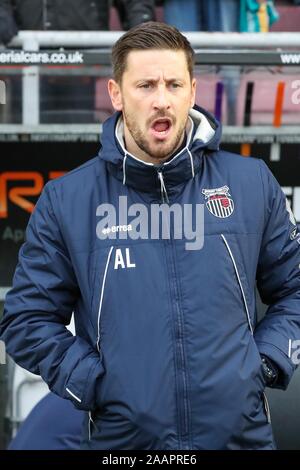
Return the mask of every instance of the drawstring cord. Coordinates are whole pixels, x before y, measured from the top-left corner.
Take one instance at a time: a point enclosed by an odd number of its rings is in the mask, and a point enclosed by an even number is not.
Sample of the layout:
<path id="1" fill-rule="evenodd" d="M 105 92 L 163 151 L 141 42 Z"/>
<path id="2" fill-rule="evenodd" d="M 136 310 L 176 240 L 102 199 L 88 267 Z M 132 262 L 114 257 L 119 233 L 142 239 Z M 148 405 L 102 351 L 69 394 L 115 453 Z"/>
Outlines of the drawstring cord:
<path id="1" fill-rule="evenodd" d="M 123 163 L 123 185 L 127 184 L 126 183 L 126 163 L 127 155 L 126 151 L 124 156 Z"/>
<path id="2" fill-rule="evenodd" d="M 88 426 L 88 430 L 89 440 L 91 440 L 91 430 L 92 424 L 97 431 L 98 431 L 98 428 L 92 417 L 92 413 L 90 410 L 88 413 L 89 419 Z"/>
<path id="3" fill-rule="evenodd" d="M 191 153 L 189 149 L 186 147 L 188 153 L 190 158 L 191 166 L 192 175 L 193 179 L 195 177 L 194 166 L 193 158 Z"/>
<path id="4" fill-rule="evenodd" d="M 89 411 L 88 414 L 89 416 L 88 429 L 89 440 L 91 440 L 91 423 L 93 423 L 93 420 L 91 416 L 91 411 Z"/>
<path id="5" fill-rule="evenodd" d="M 167 192 L 164 181 L 163 177 L 162 172 L 158 171 L 158 176 L 160 181 L 161 189 L 161 197 L 164 204 L 166 202 L 169 203 L 169 200 Z"/>

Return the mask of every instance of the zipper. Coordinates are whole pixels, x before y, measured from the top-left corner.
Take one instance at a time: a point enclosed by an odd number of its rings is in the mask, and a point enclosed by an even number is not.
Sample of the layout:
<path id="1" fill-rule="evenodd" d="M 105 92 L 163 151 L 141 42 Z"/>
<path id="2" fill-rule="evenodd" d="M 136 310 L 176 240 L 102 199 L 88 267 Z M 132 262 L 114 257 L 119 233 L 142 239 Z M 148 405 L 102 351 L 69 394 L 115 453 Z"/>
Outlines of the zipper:
<path id="1" fill-rule="evenodd" d="M 237 266 L 232 252 L 226 239 L 224 235 L 222 233 L 221 235 L 222 239 L 226 247 L 233 264 L 235 272 L 238 282 L 242 295 L 243 301 L 245 308 L 249 329 L 252 335 L 253 335 L 253 328 L 251 322 L 249 311 L 244 291 L 241 281 Z"/>
<path id="2" fill-rule="evenodd" d="M 184 408 L 183 413 L 183 434 L 188 436 L 188 404 L 187 389 L 186 368 L 186 364 L 184 352 L 183 341 L 182 315 L 179 307 L 179 303 L 180 302 L 176 301 L 177 314 L 178 324 L 178 346 L 180 361 L 179 367 L 182 371 L 183 395 Z M 186 448 L 189 449 L 189 447 Z"/>
<path id="3" fill-rule="evenodd" d="M 243 300 L 247 316 L 248 325 L 252 336 L 253 338 L 253 333 L 254 333 L 250 318 L 249 310 L 248 307 L 244 291 L 240 278 L 236 263 L 233 254 L 225 237 L 222 233 L 221 236 L 225 244 L 228 251 L 233 264 L 240 288 L 242 295 Z M 271 423 L 271 418 L 270 409 L 267 397 L 264 391 L 263 391 L 262 395 L 263 399 L 263 404 L 268 423 Z"/>
<path id="4" fill-rule="evenodd" d="M 177 320 L 175 324 L 176 328 L 175 334 L 176 348 L 176 359 L 178 375 L 180 374 L 181 378 L 180 389 L 178 395 L 178 401 L 183 399 L 183 410 L 180 410 L 180 423 L 181 421 L 179 432 L 179 449 L 191 449 L 189 438 L 189 427 L 188 392 L 186 368 L 186 363 L 183 339 L 184 339 L 183 330 L 183 316 L 180 308 L 179 293 L 175 263 L 174 259 L 175 257 L 174 252 L 175 248 L 171 236 L 171 228 L 169 231 L 170 235 L 171 259 L 172 270 L 174 277 L 175 296 L 176 314 L 176 318 Z M 157 166 L 157 172 L 160 183 L 161 197 L 162 203 L 169 203 L 169 199 L 165 184 L 161 167 Z M 184 440 L 188 443 L 183 444 Z"/>
<path id="5" fill-rule="evenodd" d="M 175 324 L 176 365 L 177 371 L 176 376 L 178 377 L 177 382 L 177 389 L 179 409 L 179 449 L 191 449 L 189 431 L 189 416 L 188 395 L 188 391 L 186 365 L 186 361 L 184 347 L 183 322 L 183 316 L 181 311 L 179 297 L 180 299 L 175 262 L 175 256 L 174 251 L 175 249 L 172 238 L 170 238 L 170 246 L 171 250 L 170 254 L 171 268 L 172 275 L 174 276 L 175 304 L 176 319 Z"/>
<path id="6" fill-rule="evenodd" d="M 97 326 L 97 339 L 96 344 L 98 352 L 100 353 L 100 348 L 99 344 L 100 340 L 100 322 L 102 307 L 103 300 L 105 287 L 106 280 L 108 268 L 111 256 L 113 250 L 113 246 L 111 246 L 107 258 L 106 264 L 102 281 L 101 291 L 99 305 L 98 311 Z"/>

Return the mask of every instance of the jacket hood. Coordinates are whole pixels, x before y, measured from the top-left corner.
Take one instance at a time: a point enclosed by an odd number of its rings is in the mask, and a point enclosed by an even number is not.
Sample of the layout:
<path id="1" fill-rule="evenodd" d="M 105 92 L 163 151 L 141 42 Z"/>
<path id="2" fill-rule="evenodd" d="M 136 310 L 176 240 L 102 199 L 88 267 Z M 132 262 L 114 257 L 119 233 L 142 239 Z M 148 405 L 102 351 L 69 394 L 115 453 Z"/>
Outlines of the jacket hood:
<path id="1" fill-rule="evenodd" d="M 177 153 L 169 160 L 161 164 L 148 163 L 141 160 L 127 151 L 124 145 L 123 134 L 123 127 L 122 112 L 117 112 L 103 124 L 102 145 L 98 156 L 107 163 L 108 170 L 118 179 L 125 184 L 145 193 L 152 193 L 153 198 L 165 202 L 176 193 L 176 187 L 185 181 L 193 177 L 201 170 L 203 153 L 205 152 L 218 150 L 221 137 L 221 125 L 212 115 L 202 108 L 196 105 L 190 110 L 188 121 L 186 146 Z"/>

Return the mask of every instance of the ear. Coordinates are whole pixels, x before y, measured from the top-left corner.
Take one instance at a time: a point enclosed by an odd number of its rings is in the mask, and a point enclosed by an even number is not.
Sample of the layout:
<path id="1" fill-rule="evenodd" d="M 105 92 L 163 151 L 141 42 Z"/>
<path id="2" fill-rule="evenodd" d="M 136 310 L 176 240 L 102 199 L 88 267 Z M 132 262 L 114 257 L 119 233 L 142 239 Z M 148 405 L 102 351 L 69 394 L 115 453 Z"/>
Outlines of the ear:
<path id="1" fill-rule="evenodd" d="M 108 91 L 113 106 L 116 111 L 121 111 L 123 107 L 121 89 L 119 85 L 115 80 L 111 79 L 108 82 Z"/>
<path id="2" fill-rule="evenodd" d="M 191 84 L 191 108 L 193 107 L 195 103 L 196 91 L 196 80 L 197 79 L 193 78 Z"/>

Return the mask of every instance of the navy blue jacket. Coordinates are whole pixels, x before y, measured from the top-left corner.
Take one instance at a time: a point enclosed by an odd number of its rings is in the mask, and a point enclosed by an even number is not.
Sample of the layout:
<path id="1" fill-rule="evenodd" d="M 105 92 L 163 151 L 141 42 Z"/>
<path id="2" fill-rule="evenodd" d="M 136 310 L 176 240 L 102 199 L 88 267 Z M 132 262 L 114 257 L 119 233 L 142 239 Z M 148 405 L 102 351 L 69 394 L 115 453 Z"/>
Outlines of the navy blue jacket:
<path id="1" fill-rule="evenodd" d="M 300 338 L 300 249 L 297 229 L 281 188 L 262 160 L 244 157 L 219 150 L 221 131 L 219 124 L 201 108 L 195 108 L 191 113 L 186 146 L 168 162 L 157 166 L 142 162 L 124 150 L 120 114 L 116 114 L 103 125 L 103 146 L 98 156 L 70 173 L 47 184 L 30 219 L 25 243 L 21 248 L 12 290 L 8 293 L 0 332 L 9 353 L 20 365 L 42 376 L 54 393 L 73 401 L 76 407 L 88 411 L 83 449 L 273 449 L 274 445 L 267 404 L 264 393 L 265 384 L 260 354 L 268 355 L 281 369 L 277 387 L 286 389 L 295 368 L 292 358 L 293 341 Z M 119 205 L 119 196 L 125 196 L 132 211 L 139 202 L 147 210 L 163 201 L 171 205 L 204 205 L 204 243 L 202 249 L 186 249 L 187 239 L 130 237 L 130 227 L 119 220 L 107 217 L 107 227 L 116 239 L 103 236 L 103 204 Z M 257 323 L 255 298 L 256 282 L 263 300 L 270 307 L 262 321 Z M 77 336 L 73 337 L 65 328 L 74 310 Z"/>
<path id="2" fill-rule="evenodd" d="M 80 440 L 84 416 L 84 412 L 77 409 L 67 400 L 65 400 L 52 393 L 49 393 L 39 401 L 31 411 L 18 430 L 17 434 L 9 444 L 8 450 L 76 450 L 80 448 Z"/>

